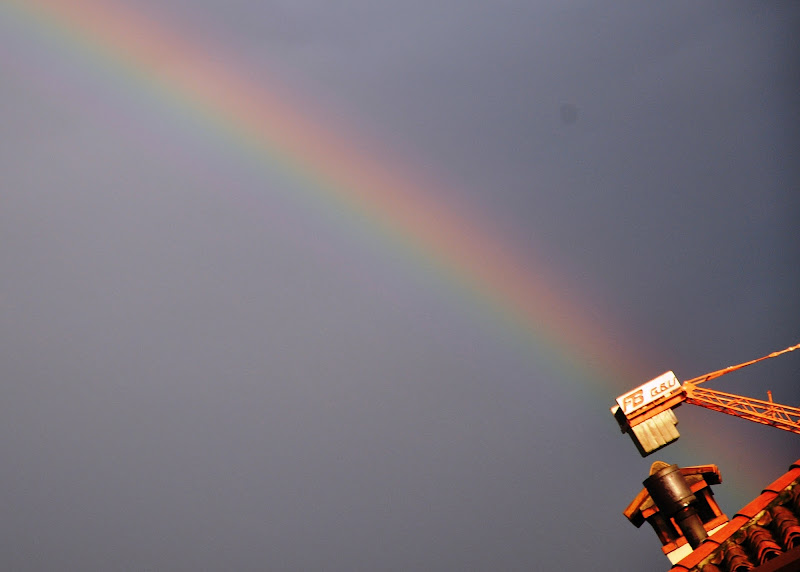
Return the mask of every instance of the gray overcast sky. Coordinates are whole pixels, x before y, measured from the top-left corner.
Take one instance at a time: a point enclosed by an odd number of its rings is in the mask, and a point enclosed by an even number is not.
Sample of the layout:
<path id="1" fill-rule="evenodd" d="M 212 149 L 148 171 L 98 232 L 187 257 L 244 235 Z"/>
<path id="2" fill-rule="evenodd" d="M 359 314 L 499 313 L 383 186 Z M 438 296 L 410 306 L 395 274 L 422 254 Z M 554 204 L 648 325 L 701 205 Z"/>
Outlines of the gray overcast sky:
<path id="1" fill-rule="evenodd" d="M 580 348 L 566 349 L 566 359 L 504 326 L 423 260 L 367 225 L 318 210 L 324 204 L 269 198 L 302 194 L 304 183 L 274 165 L 255 166 L 208 124 L 175 119 L 175 110 L 98 58 L 90 61 L 76 43 L 6 7 L 0 9 L 0 286 L 2 389 L 0 396 L 0 568 L 18 570 L 658 570 L 670 567 L 652 531 L 633 528 L 621 515 L 656 458 L 685 465 L 719 463 L 724 478 L 716 497 L 730 516 L 800 456 L 797 436 L 687 406 L 677 411 L 684 437 L 652 458 L 641 459 L 607 412 L 616 395 L 647 378 L 597 382 L 581 365 Z M 625 353 L 651 377 L 671 368 L 684 379 L 800 342 L 800 261 L 795 228 L 800 217 L 800 65 L 798 57 L 799 6 L 788 3 L 703 3 L 397 2 L 127 0 L 126 5 L 173 33 L 200 41 L 207 53 L 257 85 L 271 86 L 360 135 L 411 172 L 446 183 L 430 190 L 439 202 L 475 212 L 516 250 L 561 276 L 566 295 L 602 318 L 609 339 L 632 343 Z M 800 356 L 792 354 L 717 381 L 714 387 L 792 404 L 800 403 Z"/>

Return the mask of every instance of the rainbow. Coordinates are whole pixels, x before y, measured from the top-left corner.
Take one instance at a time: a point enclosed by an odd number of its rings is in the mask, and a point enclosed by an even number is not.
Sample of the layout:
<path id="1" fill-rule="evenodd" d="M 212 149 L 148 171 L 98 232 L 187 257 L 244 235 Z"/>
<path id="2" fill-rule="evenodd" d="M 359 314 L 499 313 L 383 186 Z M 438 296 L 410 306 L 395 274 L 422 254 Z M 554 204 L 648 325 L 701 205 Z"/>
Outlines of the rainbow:
<path id="1" fill-rule="evenodd" d="M 282 94 L 279 86 L 265 86 L 231 64 L 208 58 L 202 43 L 122 5 L 94 0 L 10 0 L 1 7 L 30 35 L 44 37 L 67 49 L 91 67 L 119 77 L 124 86 L 133 86 L 168 111 L 182 113 L 208 134 L 223 139 L 245 157 L 278 168 L 300 184 L 298 202 L 318 201 L 327 209 L 337 209 L 390 248 L 394 248 L 438 273 L 469 303 L 479 305 L 486 314 L 525 338 L 541 357 L 558 366 L 581 392 L 588 391 L 602 409 L 622 392 L 655 373 L 633 359 L 626 340 L 616 339 L 595 307 L 588 307 L 562 293 L 568 290 L 558 276 L 535 253 L 514 248 L 485 218 L 461 205 L 443 204 L 435 198 L 448 195 L 435 185 L 411 174 L 411 170 L 377 154 L 374 148 L 347 127 L 333 124 L 308 104 Z"/>
<path id="2" fill-rule="evenodd" d="M 550 354 L 559 354 L 560 362 L 580 368 L 582 359 L 592 364 L 592 378 L 605 371 L 605 384 L 640 378 L 641 369 L 633 368 L 623 376 L 619 369 L 630 362 L 620 349 L 610 346 L 608 331 L 586 317 L 595 313 L 560 294 L 565 288 L 530 251 L 521 256 L 488 229 L 486 222 L 468 212 L 455 213 L 453 206 L 436 202 L 429 186 L 387 167 L 388 162 L 369 155 L 352 132 L 345 137 L 324 127 L 324 122 L 307 110 L 298 110 L 278 94 L 278 88 L 267 90 L 224 65 L 203 56 L 208 52 L 186 37 L 159 27 L 156 23 L 118 5 L 86 0 L 13 3 L 20 15 L 58 35 L 96 64 L 110 68 L 133 79 L 140 89 L 153 90 L 238 145 L 242 151 L 265 159 L 271 165 L 277 164 L 305 184 L 306 191 L 331 207 L 347 211 L 393 244 L 427 260 L 426 264 L 449 277 L 461 290 L 488 305 L 498 318 L 525 332 Z"/>

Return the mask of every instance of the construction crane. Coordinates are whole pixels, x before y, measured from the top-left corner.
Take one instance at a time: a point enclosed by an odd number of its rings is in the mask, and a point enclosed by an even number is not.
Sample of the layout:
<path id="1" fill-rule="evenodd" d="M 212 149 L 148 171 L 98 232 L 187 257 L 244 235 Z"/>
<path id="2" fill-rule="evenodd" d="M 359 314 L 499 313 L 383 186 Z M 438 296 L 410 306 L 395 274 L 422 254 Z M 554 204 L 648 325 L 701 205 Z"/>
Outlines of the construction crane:
<path id="1" fill-rule="evenodd" d="M 642 456 L 646 456 L 677 440 L 680 435 L 676 428 L 678 421 L 673 410 L 685 402 L 759 423 L 800 434 L 800 408 L 774 403 L 770 390 L 766 401 L 699 387 L 702 383 L 761 361 L 800 349 L 800 343 L 754 360 L 727 367 L 681 383 L 671 370 L 618 397 L 611 410 L 623 433 L 628 433 Z"/>

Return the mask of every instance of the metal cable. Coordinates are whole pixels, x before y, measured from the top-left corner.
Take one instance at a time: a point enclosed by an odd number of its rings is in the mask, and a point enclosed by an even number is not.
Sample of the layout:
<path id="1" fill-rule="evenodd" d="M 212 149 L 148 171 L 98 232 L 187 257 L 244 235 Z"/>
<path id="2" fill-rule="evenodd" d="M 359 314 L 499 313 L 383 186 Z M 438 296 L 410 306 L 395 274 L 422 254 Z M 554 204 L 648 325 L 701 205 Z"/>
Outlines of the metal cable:
<path id="1" fill-rule="evenodd" d="M 800 349 L 800 343 L 782 350 L 773 352 L 760 358 L 735 365 L 729 366 L 725 368 L 711 372 L 684 382 L 697 385 L 753 364 L 761 361 L 779 356 L 786 353 Z"/>

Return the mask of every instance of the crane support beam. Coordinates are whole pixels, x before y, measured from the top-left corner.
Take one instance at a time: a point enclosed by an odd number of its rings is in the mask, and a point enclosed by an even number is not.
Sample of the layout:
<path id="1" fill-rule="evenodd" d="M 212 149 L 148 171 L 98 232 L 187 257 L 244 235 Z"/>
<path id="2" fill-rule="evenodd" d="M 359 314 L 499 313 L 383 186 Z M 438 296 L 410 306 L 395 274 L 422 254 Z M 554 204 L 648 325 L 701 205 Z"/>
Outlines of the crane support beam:
<path id="1" fill-rule="evenodd" d="M 686 402 L 731 415 L 791 432 L 800 434 L 800 408 L 778 404 L 771 401 L 766 401 L 722 392 L 699 387 L 692 383 L 686 381 L 682 387 Z"/>

